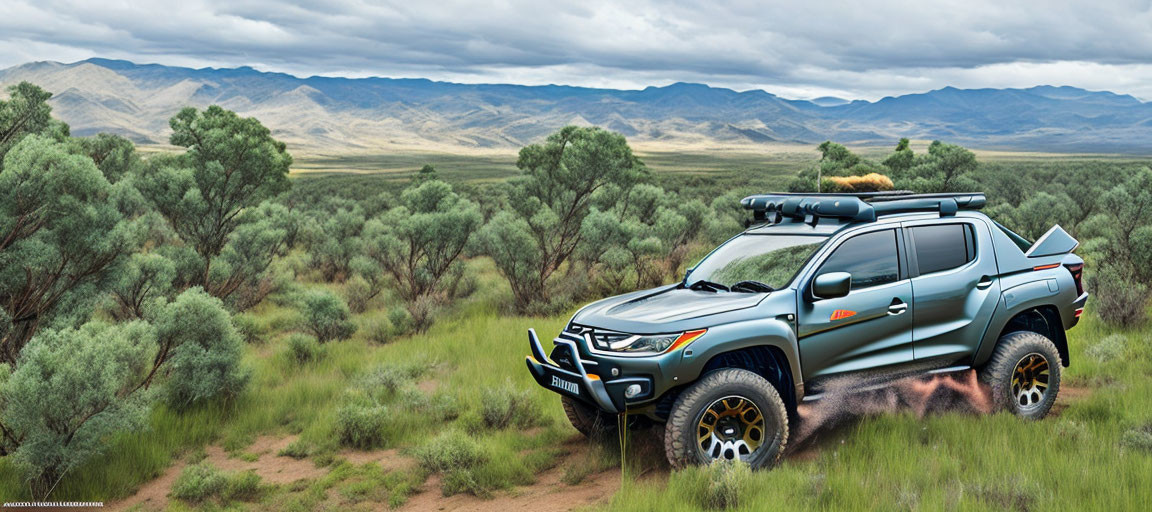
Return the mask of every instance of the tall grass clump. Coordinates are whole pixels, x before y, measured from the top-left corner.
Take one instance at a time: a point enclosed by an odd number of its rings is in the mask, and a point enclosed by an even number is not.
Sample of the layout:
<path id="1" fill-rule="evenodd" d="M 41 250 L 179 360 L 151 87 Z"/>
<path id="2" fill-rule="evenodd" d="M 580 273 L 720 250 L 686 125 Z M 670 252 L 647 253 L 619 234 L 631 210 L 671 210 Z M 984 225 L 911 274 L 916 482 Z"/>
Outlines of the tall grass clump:
<path id="1" fill-rule="evenodd" d="M 378 448 L 385 444 L 385 427 L 388 420 L 388 410 L 386 406 L 361 400 L 348 401 L 337 410 L 337 433 L 340 445 L 363 450 Z"/>
<path id="2" fill-rule="evenodd" d="M 459 431 L 452 430 L 443 433 L 417 449 L 415 454 L 420 465 L 426 471 L 443 474 L 442 491 L 445 496 L 462 493 L 468 493 L 483 497 L 488 496 L 493 487 L 483 469 L 491 461 L 491 457 L 475 439 Z"/>
<path id="3" fill-rule="evenodd" d="M 198 504 L 214 499 L 224 503 L 235 501 L 251 502 L 259 500 L 265 490 L 260 477 L 255 472 L 247 471 L 229 474 L 220 471 L 210 464 L 202 462 L 185 467 L 173 485 L 171 492 L 172 497 L 194 504 Z"/>
<path id="4" fill-rule="evenodd" d="M 298 364 L 305 364 L 316 361 L 322 358 L 324 353 L 323 347 L 315 337 L 307 334 L 299 333 L 291 333 L 286 340 L 288 354 L 291 360 Z"/>
<path id="5" fill-rule="evenodd" d="M 484 389 L 481 395 L 480 402 L 480 415 L 486 428 L 501 429 L 511 427 L 527 427 L 535 425 L 540 419 L 539 410 L 532 398 L 532 390 L 514 386 L 509 381 L 501 386 Z"/>
<path id="6" fill-rule="evenodd" d="M 207 463 L 201 463 L 186 466 L 173 485 L 171 492 L 172 497 L 192 503 L 199 503 L 211 498 L 222 494 L 227 484 L 227 478 L 213 466 Z"/>

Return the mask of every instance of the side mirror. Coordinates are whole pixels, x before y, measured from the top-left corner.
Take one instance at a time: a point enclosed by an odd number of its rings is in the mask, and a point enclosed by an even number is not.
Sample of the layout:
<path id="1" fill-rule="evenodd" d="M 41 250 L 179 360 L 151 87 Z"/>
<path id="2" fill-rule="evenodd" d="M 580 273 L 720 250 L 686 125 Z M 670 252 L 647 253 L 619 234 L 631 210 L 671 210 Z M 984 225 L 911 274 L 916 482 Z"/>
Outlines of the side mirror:
<path id="1" fill-rule="evenodd" d="M 846 272 L 830 272 L 816 277 L 812 286 L 812 295 L 818 299 L 829 299 L 843 297 L 849 294 L 851 287 L 851 274 Z"/>

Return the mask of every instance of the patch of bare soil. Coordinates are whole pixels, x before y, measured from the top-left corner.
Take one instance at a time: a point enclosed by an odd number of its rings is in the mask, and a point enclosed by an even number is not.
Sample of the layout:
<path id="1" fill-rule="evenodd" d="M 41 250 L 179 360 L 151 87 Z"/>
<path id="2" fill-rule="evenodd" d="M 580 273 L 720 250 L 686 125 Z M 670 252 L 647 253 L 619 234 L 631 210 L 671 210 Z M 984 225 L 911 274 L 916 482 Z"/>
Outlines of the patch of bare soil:
<path id="1" fill-rule="evenodd" d="M 106 503 L 106 508 L 113 511 L 128 510 L 164 510 L 168 505 L 168 495 L 175 480 L 186 465 L 185 461 L 180 461 L 171 466 L 157 478 L 150 481 L 141 486 L 134 495 L 117 502 Z"/>
<path id="2" fill-rule="evenodd" d="M 1090 397 L 1094 393 L 1094 388 L 1083 386 L 1073 386 L 1062 382 L 1057 399 L 1052 408 L 1049 414 L 1050 417 L 1058 417 L 1072 404 Z"/>
<path id="3" fill-rule="evenodd" d="M 261 436 L 243 452 L 259 455 L 258 459 L 251 462 L 235 458 L 218 446 L 211 446 L 206 449 L 206 461 L 222 471 L 230 472 L 255 471 L 264 482 L 275 484 L 286 484 L 302 479 L 316 478 L 327 473 L 326 468 L 317 468 L 312 461 L 305 459 L 299 460 L 284 456 L 277 455 L 280 451 L 296 440 L 296 436 L 281 438 Z"/>
<path id="4" fill-rule="evenodd" d="M 402 510 L 416 512 L 434 511 L 439 512 L 464 511 L 491 512 L 525 511 L 540 512 L 560 512 L 603 504 L 617 492 L 621 483 L 619 470 L 615 469 L 589 476 L 579 484 L 570 486 L 560 482 L 564 471 L 560 466 L 542 473 L 534 485 L 518 487 L 512 490 L 498 493 L 491 499 L 484 499 L 469 495 L 442 496 L 440 488 L 441 480 L 440 475 L 433 475 L 425 483 L 420 493 L 411 497 Z"/>
<path id="5" fill-rule="evenodd" d="M 416 387 L 422 392 L 428 395 L 431 395 L 435 393 L 439 387 L 439 380 L 430 378 L 421 381 L 417 383 Z"/>
<path id="6" fill-rule="evenodd" d="M 232 457 L 219 446 L 210 446 L 205 449 L 206 457 L 205 461 L 222 471 L 233 472 L 254 470 L 265 483 L 286 484 L 297 480 L 316 478 L 325 475 L 328 469 L 315 467 L 312 461 L 306 459 L 300 460 L 277 455 L 284 448 L 296 440 L 296 436 L 280 438 L 269 436 L 261 436 L 243 452 L 259 455 L 257 459 L 251 462 Z M 108 504 L 109 510 L 126 510 L 138 506 L 140 510 L 164 510 L 169 502 L 168 495 L 176 479 L 187 464 L 184 460 L 169 467 L 160 477 L 145 484 L 132 496 L 121 501 Z"/>

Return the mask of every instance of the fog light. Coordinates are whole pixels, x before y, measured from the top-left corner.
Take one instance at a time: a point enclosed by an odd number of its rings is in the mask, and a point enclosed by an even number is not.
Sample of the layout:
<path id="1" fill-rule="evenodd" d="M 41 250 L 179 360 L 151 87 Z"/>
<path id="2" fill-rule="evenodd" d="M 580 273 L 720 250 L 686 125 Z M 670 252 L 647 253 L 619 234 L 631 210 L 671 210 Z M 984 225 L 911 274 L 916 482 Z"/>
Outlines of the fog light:
<path id="1" fill-rule="evenodd" d="M 626 398 L 633 398 L 637 396 L 641 393 L 642 387 L 638 384 L 632 384 L 627 387 L 624 394 Z"/>
<path id="2" fill-rule="evenodd" d="M 619 374 L 620 372 L 618 368 L 612 368 L 611 371 L 611 375 L 614 377 L 619 376 Z"/>

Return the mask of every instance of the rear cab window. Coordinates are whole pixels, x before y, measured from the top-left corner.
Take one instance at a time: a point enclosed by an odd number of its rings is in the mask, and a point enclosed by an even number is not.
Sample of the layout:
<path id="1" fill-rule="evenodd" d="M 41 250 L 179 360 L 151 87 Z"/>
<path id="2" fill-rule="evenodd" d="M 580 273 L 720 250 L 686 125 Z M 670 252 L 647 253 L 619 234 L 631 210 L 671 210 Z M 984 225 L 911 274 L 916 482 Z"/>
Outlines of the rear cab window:
<path id="1" fill-rule="evenodd" d="M 976 255 L 974 230 L 970 224 L 962 223 L 926 225 L 905 228 L 910 231 L 913 240 L 916 265 L 920 275 L 944 271 L 960 267 L 974 260 Z"/>

